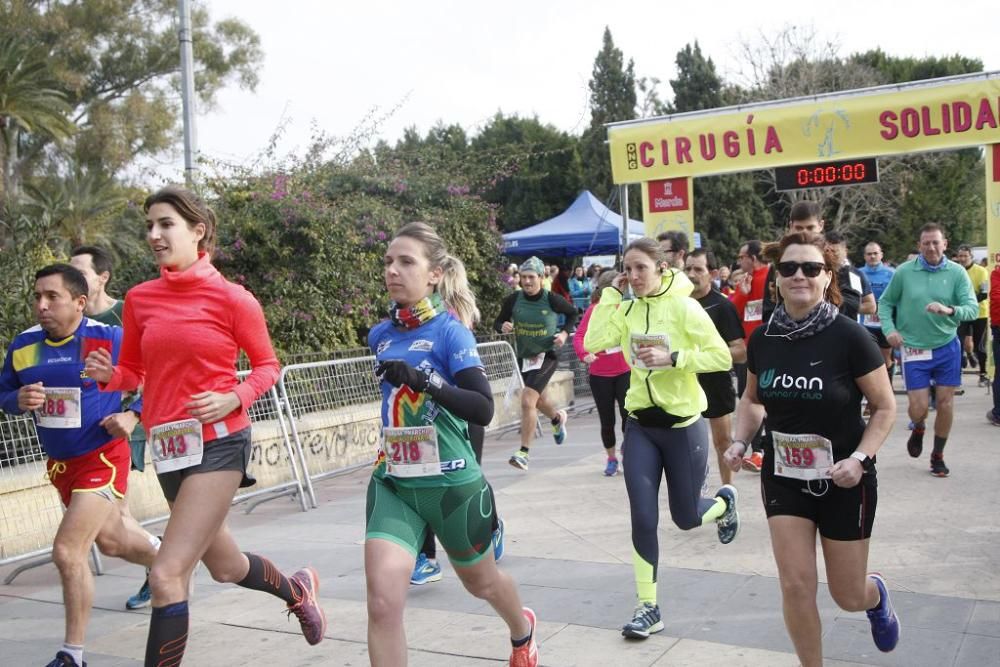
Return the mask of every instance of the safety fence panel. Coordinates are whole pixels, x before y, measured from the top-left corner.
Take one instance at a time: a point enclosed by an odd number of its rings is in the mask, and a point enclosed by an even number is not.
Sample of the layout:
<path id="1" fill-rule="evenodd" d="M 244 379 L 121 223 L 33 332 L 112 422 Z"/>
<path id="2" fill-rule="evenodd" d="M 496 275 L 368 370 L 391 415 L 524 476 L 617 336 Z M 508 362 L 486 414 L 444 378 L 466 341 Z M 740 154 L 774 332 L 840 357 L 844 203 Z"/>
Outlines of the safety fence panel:
<path id="1" fill-rule="evenodd" d="M 580 360 L 576 354 L 571 340 L 567 340 L 566 344 L 557 350 L 558 365 L 556 369 L 570 371 L 573 375 L 573 393 L 574 397 L 570 410 L 575 414 L 593 411 L 595 407 L 589 382 L 589 373 L 587 364 Z"/>
<path id="2" fill-rule="evenodd" d="M 523 386 L 518 360 L 511 344 L 505 341 L 478 343 L 477 347 L 494 395 L 494 417 L 487 430 L 488 432 L 503 433 L 520 428 L 521 411 L 520 406 L 520 391 Z"/>
<path id="3" fill-rule="evenodd" d="M 46 457 L 40 444 L 32 417 L 28 415 L 13 416 L 0 413 L 0 566 L 26 560 L 35 560 L 34 565 L 48 563 L 55 534 L 63 515 L 63 509 L 58 494 L 45 475 Z M 272 388 L 250 405 L 252 436 L 250 473 L 257 478 L 257 484 L 240 491 L 232 503 L 248 503 L 248 512 L 262 502 L 284 496 L 295 495 L 302 511 L 308 510 L 299 465 L 301 458 L 293 448 L 293 442 L 276 388 Z M 129 476 L 128 499 L 130 511 L 144 525 L 167 519 L 168 509 L 151 463 L 149 447 L 145 447 L 145 471 L 132 471 Z M 242 382 L 250 371 L 240 371 L 237 375 Z M 24 568 L 20 568 L 8 578 L 8 583 Z M 95 558 L 95 567 L 100 572 L 100 560 Z"/>
<path id="4" fill-rule="evenodd" d="M 34 421 L 30 415 L 16 415 L 0 414 L 0 566 L 29 557 L 33 554 L 42 555 L 51 549 L 51 542 L 63 515 L 62 507 L 58 494 L 46 477 L 46 457 L 38 440 Z"/>
<path id="5" fill-rule="evenodd" d="M 283 369 L 278 384 L 278 391 L 289 417 L 290 431 L 305 472 L 304 483 L 313 508 L 317 506 L 313 481 L 372 465 L 376 457 L 381 437 L 381 393 L 374 372 L 374 355 L 289 365 Z"/>

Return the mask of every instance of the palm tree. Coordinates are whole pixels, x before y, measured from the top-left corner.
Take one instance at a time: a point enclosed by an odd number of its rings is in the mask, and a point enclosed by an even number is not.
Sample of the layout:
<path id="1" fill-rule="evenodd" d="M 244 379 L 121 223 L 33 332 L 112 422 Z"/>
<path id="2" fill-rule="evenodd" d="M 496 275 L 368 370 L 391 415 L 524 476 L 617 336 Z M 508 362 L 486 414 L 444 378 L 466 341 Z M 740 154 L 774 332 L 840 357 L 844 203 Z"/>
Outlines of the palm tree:
<path id="1" fill-rule="evenodd" d="M 18 196 L 22 177 L 22 148 L 32 135 L 58 141 L 68 138 L 75 131 L 75 125 L 69 118 L 71 108 L 49 68 L 44 51 L 27 43 L 21 38 L 9 34 L 0 36 L 0 172 L 2 176 L 0 183 L 0 209 Z"/>

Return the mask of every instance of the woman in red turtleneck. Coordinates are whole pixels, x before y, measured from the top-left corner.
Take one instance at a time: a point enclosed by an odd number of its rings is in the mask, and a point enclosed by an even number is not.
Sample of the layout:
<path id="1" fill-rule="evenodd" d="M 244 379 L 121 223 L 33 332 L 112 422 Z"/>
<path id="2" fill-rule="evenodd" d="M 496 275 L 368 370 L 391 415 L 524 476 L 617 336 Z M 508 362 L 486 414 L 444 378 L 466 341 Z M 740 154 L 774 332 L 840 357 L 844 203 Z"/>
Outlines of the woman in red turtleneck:
<path id="1" fill-rule="evenodd" d="M 147 198 L 145 205 L 148 242 L 161 269 L 160 278 L 140 284 L 129 292 L 123 312 L 124 337 L 117 367 L 104 351 L 89 354 L 85 371 L 108 391 L 130 390 L 144 385 L 143 424 L 160 484 L 171 509 L 162 544 L 149 573 L 153 606 L 144 665 L 181 664 L 188 633 L 188 581 L 197 562 L 202 559 L 215 580 L 266 592 L 285 600 L 288 609 L 296 614 L 309 644 L 321 642 L 327 621 L 316 601 L 319 581 L 313 568 L 305 568 L 287 578 L 265 557 L 241 552 L 224 522 L 237 488 L 255 483 L 247 473 L 251 444 L 248 406 L 275 383 L 279 370 L 260 305 L 247 290 L 226 280 L 210 263 L 216 228 L 215 214 L 196 196 L 182 188 L 168 187 Z M 245 351 L 254 369 L 244 383 L 238 383 L 234 368 L 240 349 Z"/>

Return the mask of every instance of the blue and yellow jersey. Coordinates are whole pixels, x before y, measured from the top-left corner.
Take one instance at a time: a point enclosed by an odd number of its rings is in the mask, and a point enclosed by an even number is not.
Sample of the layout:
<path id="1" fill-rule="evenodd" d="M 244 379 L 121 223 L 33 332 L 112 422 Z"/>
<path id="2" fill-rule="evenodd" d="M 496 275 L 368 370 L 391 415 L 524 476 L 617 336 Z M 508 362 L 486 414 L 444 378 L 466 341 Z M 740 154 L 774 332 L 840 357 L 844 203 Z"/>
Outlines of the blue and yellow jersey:
<path id="1" fill-rule="evenodd" d="M 381 381 L 382 403 L 381 414 L 383 426 L 391 427 L 434 426 L 437 434 L 440 457 L 445 474 L 438 476 L 393 479 L 398 486 L 417 487 L 436 487 L 462 484 L 477 479 L 481 474 L 469 440 L 467 422 L 457 417 L 441 406 L 428 394 L 417 392 L 404 385 L 398 388 Z M 368 340 L 378 362 L 392 360 L 402 360 L 428 375 L 434 370 L 447 384 L 456 385 L 455 375 L 463 370 L 483 366 L 471 331 L 450 314 L 443 313 L 414 329 L 400 330 L 389 321 L 383 321 L 371 329 Z M 374 476 L 381 478 L 387 474 L 384 456 L 380 453 Z"/>
<path id="2" fill-rule="evenodd" d="M 80 388 L 81 426 L 74 428 L 47 428 L 36 423 L 38 435 L 45 452 L 53 459 L 68 459 L 92 451 L 114 439 L 99 423 L 107 416 L 121 411 L 121 394 L 117 392 L 100 392 L 96 382 L 84 376 L 84 360 L 90 352 L 103 348 L 111 352 L 113 361 L 117 361 L 123 330 L 119 327 L 109 326 L 88 318 L 83 318 L 77 330 L 71 335 L 61 340 L 51 340 L 41 326 L 35 326 L 17 335 L 8 348 L 0 376 L 0 409 L 10 414 L 20 414 L 17 397 L 19 388 L 25 385 L 41 382 L 45 388 Z"/>

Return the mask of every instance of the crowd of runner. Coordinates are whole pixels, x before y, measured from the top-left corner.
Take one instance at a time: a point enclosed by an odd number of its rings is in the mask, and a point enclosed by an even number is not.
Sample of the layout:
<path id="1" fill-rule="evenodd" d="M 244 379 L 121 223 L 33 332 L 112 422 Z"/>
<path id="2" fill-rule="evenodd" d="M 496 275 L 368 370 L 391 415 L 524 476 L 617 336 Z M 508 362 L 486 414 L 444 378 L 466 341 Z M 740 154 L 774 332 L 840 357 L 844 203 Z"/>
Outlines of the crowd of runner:
<path id="1" fill-rule="evenodd" d="M 822 665 L 822 634 L 816 600 L 818 535 L 832 598 L 843 610 L 867 612 L 877 649 L 891 652 L 899 641 L 899 623 L 882 576 L 868 569 L 868 552 L 877 504 L 877 454 L 895 422 L 894 377 L 901 376 L 911 428 L 906 449 L 913 458 L 922 457 L 929 410 L 935 409 L 928 469 L 936 478 L 950 475 L 944 457 L 963 368 L 970 367 L 987 383 L 987 326 L 1000 327 L 1000 273 L 979 266 L 965 245 L 950 259 L 944 230 L 932 222 L 921 228 L 914 255 L 893 268 L 875 240 L 864 246 L 864 266 L 851 266 L 844 237 L 826 228 L 817 203 L 794 204 L 785 234 L 778 242 L 745 241 L 731 267 L 677 231 L 635 241 L 625 247 L 620 268 L 547 266 L 536 256 L 509 266 L 504 279 L 512 288 L 492 326 L 512 338 L 522 379 L 520 444 L 508 462 L 527 473 L 540 411 L 557 446 L 569 440 L 569 416 L 548 388 L 568 342 L 588 371 L 606 457 L 604 476 L 624 475 L 630 513 L 636 605 L 621 635 L 638 641 L 666 628 L 657 600 L 659 489 L 665 480 L 671 520 L 683 531 L 714 524 L 719 542 L 730 546 L 740 533 L 739 496 L 731 480 L 738 469 L 758 472 L 789 636 L 803 666 Z M 249 405 L 276 382 L 279 369 L 262 308 L 249 291 L 226 280 L 211 264 L 217 224 L 213 211 L 191 192 L 169 186 L 145 200 L 147 239 L 161 272 L 117 301 L 104 291 L 113 270 L 107 251 L 89 245 L 75 250 L 71 262 L 48 265 L 35 275 L 34 307 L 37 323 L 14 338 L 0 373 L 0 410 L 33 413 L 51 481 L 66 509 L 53 545 L 65 606 L 65 638 L 48 667 L 85 667 L 83 644 L 95 587 L 86 562 L 91 547 L 147 568 L 147 579 L 127 607 L 152 606 L 144 665 L 180 666 L 188 640 L 190 584 L 195 566 L 203 562 L 215 580 L 271 594 L 296 616 L 309 645 L 322 642 L 327 620 L 318 600 L 320 576 L 308 566 L 287 577 L 265 556 L 240 550 L 225 520 L 236 490 L 251 484 Z M 368 487 L 365 546 L 369 655 L 372 665 L 403 666 L 408 659 L 404 615 L 408 587 L 442 579 L 435 542 L 439 541 L 465 589 L 489 603 L 509 630 L 512 667 L 537 666 L 536 615 L 522 601 L 515 581 L 496 565 L 504 553 L 504 524 L 481 465 L 484 431 L 494 416 L 493 394 L 472 333 L 481 316 L 463 266 L 429 224 L 414 222 L 401 227 L 388 244 L 382 269 L 390 310 L 368 335 L 382 396 L 382 441 Z M 161 539 L 143 530 L 127 510 L 128 475 L 151 461 L 171 513 Z M 723 484 L 711 495 L 705 493 L 712 450 Z M 241 351 L 251 360 L 252 372 L 240 383 L 232 370 Z M 1000 426 L 1000 404 L 986 418 Z"/>

